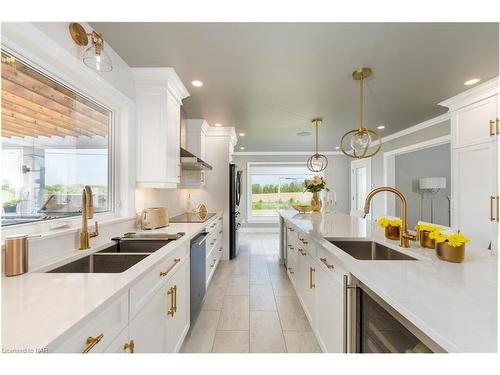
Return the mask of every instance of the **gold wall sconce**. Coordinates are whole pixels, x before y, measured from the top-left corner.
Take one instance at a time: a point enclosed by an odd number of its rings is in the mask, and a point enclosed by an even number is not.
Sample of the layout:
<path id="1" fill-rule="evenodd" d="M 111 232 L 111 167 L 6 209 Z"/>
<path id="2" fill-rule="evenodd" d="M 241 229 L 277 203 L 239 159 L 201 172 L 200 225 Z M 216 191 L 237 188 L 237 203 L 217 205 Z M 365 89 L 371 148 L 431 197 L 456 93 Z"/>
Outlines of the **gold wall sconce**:
<path id="1" fill-rule="evenodd" d="M 341 151 L 349 157 L 357 159 L 369 158 L 375 155 L 381 149 L 382 143 L 380 135 L 376 132 L 370 129 L 367 129 L 364 125 L 364 80 L 373 74 L 371 68 L 361 68 L 352 73 L 353 80 L 360 81 L 360 124 L 359 128 L 350 131 L 343 135 L 341 142 Z M 373 146 L 375 141 L 378 141 L 378 145 L 375 150 L 369 152 L 369 149 Z"/>
<path id="2" fill-rule="evenodd" d="M 100 72 L 107 72 L 112 71 L 113 67 L 111 59 L 108 54 L 104 50 L 104 41 L 101 34 L 95 31 L 88 33 L 85 30 L 79 23 L 69 23 L 69 31 L 72 38 L 75 43 L 80 46 L 87 46 L 89 43 L 89 36 L 90 38 L 91 44 L 84 52 L 82 58 L 83 62 L 89 67 Z"/>

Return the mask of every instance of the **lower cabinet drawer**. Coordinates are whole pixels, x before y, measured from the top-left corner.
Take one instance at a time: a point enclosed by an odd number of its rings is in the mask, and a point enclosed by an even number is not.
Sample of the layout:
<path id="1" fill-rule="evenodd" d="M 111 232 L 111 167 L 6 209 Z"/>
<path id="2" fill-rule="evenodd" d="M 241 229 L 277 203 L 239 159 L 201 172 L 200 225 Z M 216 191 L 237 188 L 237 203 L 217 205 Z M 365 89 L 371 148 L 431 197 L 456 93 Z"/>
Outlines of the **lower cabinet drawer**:
<path id="1" fill-rule="evenodd" d="M 134 285 L 130 289 L 130 318 L 132 319 L 154 294 L 161 285 L 168 280 L 170 276 L 174 274 L 179 267 L 181 262 L 185 259 L 189 262 L 189 243 L 186 243 L 173 250 L 171 253 L 166 256 L 165 260 L 161 262 L 150 271 Z"/>
<path id="2" fill-rule="evenodd" d="M 329 277 L 333 277 L 334 278 L 342 281 L 343 276 L 346 272 L 334 259 L 330 252 L 320 246 L 317 246 L 316 260 L 325 271 L 327 271 Z"/>
<path id="3" fill-rule="evenodd" d="M 90 321 L 74 334 L 63 342 L 55 345 L 55 347 L 51 349 L 49 344 L 49 352 L 68 353 L 102 353 L 115 339 L 119 334 L 128 325 L 128 294 L 125 293 L 109 306 L 95 316 L 90 316 Z"/>

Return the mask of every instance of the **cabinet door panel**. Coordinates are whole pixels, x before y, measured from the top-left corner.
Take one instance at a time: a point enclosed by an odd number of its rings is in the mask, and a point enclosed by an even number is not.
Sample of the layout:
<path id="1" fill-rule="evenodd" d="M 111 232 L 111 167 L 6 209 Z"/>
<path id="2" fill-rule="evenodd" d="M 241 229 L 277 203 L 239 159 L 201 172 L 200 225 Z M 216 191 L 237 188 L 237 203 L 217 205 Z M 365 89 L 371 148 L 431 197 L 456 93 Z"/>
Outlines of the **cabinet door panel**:
<path id="1" fill-rule="evenodd" d="M 188 263 L 186 260 L 167 283 L 169 289 L 175 288 L 175 294 L 174 301 L 175 311 L 173 315 L 167 315 L 166 323 L 168 340 L 168 352 L 178 352 L 180 349 L 183 341 L 190 325 L 190 306 L 189 283 L 189 270 Z M 170 308 L 171 301 L 169 299 L 168 303 Z"/>
<path id="2" fill-rule="evenodd" d="M 490 135 L 490 121 L 495 121 L 497 117 L 497 106 L 496 97 L 492 97 L 471 105 L 459 110 L 452 118 L 452 122 L 454 138 L 454 147 L 461 147 L 486 142 L 494 141 L 496 136 L 494 135 Z M 493 125 L 493 133 L 496 131 Z"/>
<path id="3" fill-rule="evenodd" d="M 323 350 L 330 353 L 339 353 L 343 351 L 343 301 L 342 290 L 343 286 L 341 281 L 336 278 L 330 277 L 324 269 L 317 267 L 316 276 L 316 330 L 318 336 Z"/>
<path id="4" fill-rule="evenodd" d="M 167 330 L 166 319 L 168 307 L 167 306 L 167 293 L 168 289 L 165 285 L 157 291 L 151 299 L 142 309 L 131 322 L 129 326 L 129 335 L 131 340 L 134 340 L 136 353 L 163 353 L 168 352 Z"/>
<path id="5" fill-rule="evenodd" d="M 496 215 L 496 199 L 491 201 L 490 196 L 497 196 L 496 181 L 497 176 L 496 149 L 496 143 L 486 143 L 478 145 L 461 148 L 453 150 L 453 178 L 454 202 L 453 206 L 454 216 L 453 226 L 468 236 L 475 245 L 486 249 L 496 232 L 497 222 L 491 220 L 491 214 Z"/>
<path id="6" fill-rule="evenodd" d="M 167 155 L 166 160 L 166 178 L 168 182 L 179 183 L 180 181 L 180 105 L 172 95 L 168 95 L 166 108 L 167 110 L 167 134 L 166 151 Z"/>

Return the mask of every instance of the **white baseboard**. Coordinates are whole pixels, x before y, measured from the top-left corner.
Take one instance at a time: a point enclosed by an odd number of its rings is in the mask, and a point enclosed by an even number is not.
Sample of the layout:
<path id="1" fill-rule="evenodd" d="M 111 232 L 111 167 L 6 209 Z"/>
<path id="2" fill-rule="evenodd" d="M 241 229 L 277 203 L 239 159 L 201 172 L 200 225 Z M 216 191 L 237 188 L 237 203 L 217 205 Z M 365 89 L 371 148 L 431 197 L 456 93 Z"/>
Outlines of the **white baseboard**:
<path id="1" fill-rule="evenodd" d="M 261 233 L 278 233 L 279 231 L 279 227 L 243 227 L 238 230 L 240 232 L 248 233 L 252 232 Z"/>

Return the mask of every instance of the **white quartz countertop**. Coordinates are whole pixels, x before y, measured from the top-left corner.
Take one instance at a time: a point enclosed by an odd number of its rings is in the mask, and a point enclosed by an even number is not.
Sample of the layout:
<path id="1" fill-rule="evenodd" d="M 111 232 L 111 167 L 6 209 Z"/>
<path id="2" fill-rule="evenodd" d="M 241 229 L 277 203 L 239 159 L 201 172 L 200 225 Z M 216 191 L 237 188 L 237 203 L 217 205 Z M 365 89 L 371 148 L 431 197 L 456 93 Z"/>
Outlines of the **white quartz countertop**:
<path id="1" fill-rule="evenodd" d="M 148 232 L 175 234 L 182 231 L 186 234 L 180 239 L 169 243 L 124 272 L 112 274 L 85 273 L 73 273 L 61 274 L 44 272 L 106 248 L 114 242 L 110 241 L 85 251 L 76 250 L 70 255 L 25 274 L 14 277 L 2 277 L 2 346 L 4 350 L 34 350 L 57 346 L 59 342 L 78 329 L 91 318 L 93 312 L 100 311 L 129 288 L 132 283 L 152 268 L 175 248 L 188 242 L 216 219 L 218 215 L 203 223 L 171 224 L 167 227 Z"/>
<path id="2" fill-rule="evenodd" d="M 410 249 L 399 248 L 399 241 L 386 240 L 377 225 L 369 220 L 343 214 L 328 214 L 322 213 L 300 214 L 294 211 L 281 211 L 280 215 L 305 233 L 330 252 L 337 262 L 400 313 L 445 350 L 449 352 L 497 352 L 497 275 L 498 257 L 491 254 L 489 250 L 476 248 L 472 242 L 467 245 L 465 261 L 459 264 L 446 262 L 438 259 L 434 250 L 418 247 L 414 241 Z M 357 260 L 330 243 L 327 239 L 366 239 L 377 241 L 389 247 L 415 257 L 418 261 L 377 261 Z"/>

